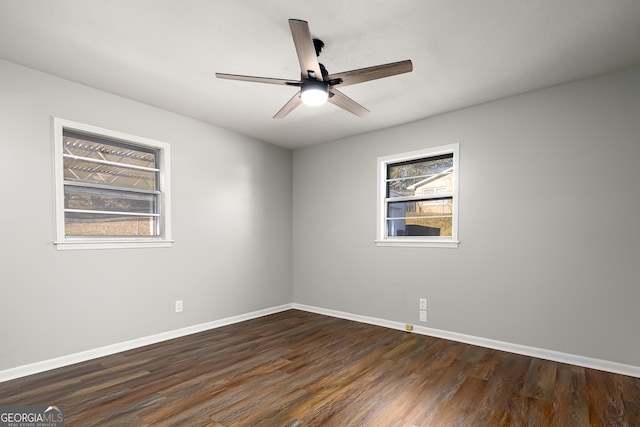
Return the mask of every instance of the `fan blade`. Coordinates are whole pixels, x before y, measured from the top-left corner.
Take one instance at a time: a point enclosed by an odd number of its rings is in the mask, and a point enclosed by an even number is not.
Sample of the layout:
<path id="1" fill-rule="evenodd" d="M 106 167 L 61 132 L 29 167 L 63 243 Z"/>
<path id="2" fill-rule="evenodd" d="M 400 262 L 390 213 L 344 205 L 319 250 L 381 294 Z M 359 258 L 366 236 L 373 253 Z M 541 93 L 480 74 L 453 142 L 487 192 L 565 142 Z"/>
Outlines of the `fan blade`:
<path id="1" fill-rule="evenodd" d="M 289 19 L 289 23 L 298 58 L 300 63 L 301 73 L 304 79 L 313 79 L 323 81 L 323 78 L 318 60 L 313 42 L 307 22 L 302 20 L 293 19 Z M 309 75 L 313 72 L 313 76 Z"/>
<path id="2" fill-rule="evenodd" d="M 341 92 L 334 88 L 330 90 L 331 95 L 327 101 L 347 111 L 360 117 L 366 116 L 370 111 L 347 96 Z"/>
<path id="3" fill-rule="evenodd" d="M 340 86 L 346 86 L 391 76 L 404 73 L 411 72 L 413 68 L 411 60 L 405 60 L 403 61 L 375 66 L 338 73 L 327 76 L 326 80 L 342 79 Z"/>
<path id="4" fill-rule="evenodd" d="M 283 118 L 287 115 L 294 109 L 302 103 L 300 96 L 301 92 L 299 90 L 276 114 L 273 118 Z"/>
<path id="5" fill-rule="evenodd" d="M 281 85 L 296 86 L 300 86 L 302 82 L 294 80 L 272 78 L 262 77 L 248 76 L 231 74 L 219 73 L 214 74 L 217 78 L 235 80 L 253 82 L 275 84 Z"/>

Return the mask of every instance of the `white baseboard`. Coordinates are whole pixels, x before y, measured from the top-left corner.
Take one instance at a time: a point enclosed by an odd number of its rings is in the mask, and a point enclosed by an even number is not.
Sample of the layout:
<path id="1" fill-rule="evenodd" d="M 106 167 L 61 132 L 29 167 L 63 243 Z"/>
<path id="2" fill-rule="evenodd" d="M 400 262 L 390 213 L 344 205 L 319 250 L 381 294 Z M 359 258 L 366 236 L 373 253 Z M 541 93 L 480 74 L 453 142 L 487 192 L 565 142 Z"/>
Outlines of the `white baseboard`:
<path id="1" fill-rule="evenodd" d="M 594 369 L 640 378 L 640 367 L 604 360 L 544 349 L 468 335 L 431 328 L 413 325 L 413 333 L 435 337 L 518 354 Z M 292 308 L 349 320 L 405 331 L 406 323 L 393 321 L 311 306 L 294 303 Z"/>
<path id="2" fill-rule="evenodd" d="M 8 369 L 0 372 L 0 382 L 6 381 L 78 363 L 176 338 L 197 333 L 291 309 L 296 309 L 309 312 L 405 331 L 405 323 L 387 320 L 301 304 L 294 303 L 273 307 L 162 333 L 63 356 L 56 358 Z M 420 326 L 414 325 L 413 333 L 441 338 L 503 351 L 565 363 L 640 378 L 640 367 L 566 353 L 532 347 Z"/>
<path id="3" fill-rule="evenodd" d="M 8 369 L 0 372 L 0 382 L 6 381 L 58 368 L 125 351 L 192 334 L 205 331 L 287 310 L 292 308 L 292 303 L 273 307 L 192 326 L 135 339 L 98 348 L 63 356 L 43 361 Z"/>

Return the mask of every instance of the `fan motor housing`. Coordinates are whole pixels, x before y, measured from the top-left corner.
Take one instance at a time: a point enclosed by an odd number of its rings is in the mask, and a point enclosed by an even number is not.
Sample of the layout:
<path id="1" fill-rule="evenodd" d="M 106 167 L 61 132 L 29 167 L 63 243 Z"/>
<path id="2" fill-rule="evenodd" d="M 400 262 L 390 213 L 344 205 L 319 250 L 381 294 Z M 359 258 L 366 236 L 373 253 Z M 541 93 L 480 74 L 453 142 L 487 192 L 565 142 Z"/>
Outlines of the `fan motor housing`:
<path id="1" fill-rule="evenodd" d="M 305 104 L 313 106 L 320 105 L 324 104 L 327 100 L 329 96 L 328 85 L 324 82 L 316 80 L 306 79 L 302 81 L 301 88 L 301 93 L 300 97 Z"/>

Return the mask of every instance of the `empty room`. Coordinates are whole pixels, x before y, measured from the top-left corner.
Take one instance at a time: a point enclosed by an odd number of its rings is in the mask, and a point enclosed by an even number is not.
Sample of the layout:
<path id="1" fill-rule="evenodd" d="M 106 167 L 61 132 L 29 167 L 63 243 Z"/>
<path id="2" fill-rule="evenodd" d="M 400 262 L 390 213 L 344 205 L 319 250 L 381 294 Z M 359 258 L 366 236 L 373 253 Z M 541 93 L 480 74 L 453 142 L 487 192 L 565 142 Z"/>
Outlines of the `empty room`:
<path id="1" fill-rule="evenodd" d="M 0 426 L 546 426 L 640 426 L 640 15 L 637 0 L 456 0 L 356 1 L 80 0 L 0 0 L 0 183 L 4 244 L 0 272 Z"/>

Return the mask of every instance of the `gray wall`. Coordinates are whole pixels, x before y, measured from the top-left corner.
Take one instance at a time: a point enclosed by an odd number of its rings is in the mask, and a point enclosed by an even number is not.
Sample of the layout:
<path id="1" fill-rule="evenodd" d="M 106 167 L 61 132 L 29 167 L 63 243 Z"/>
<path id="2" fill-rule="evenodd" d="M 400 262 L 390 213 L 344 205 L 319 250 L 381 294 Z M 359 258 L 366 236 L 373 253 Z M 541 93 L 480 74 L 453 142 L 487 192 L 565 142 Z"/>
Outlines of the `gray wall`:
<path id="1" fill-rule="evenodd" d="M 418 324 L 418 298 L 429 298 L 427 327 L 640 366 L 640 309 L 640 250 L 640 68 L 509 98 L 398 127 L 294 151 L 294 302 L 383 319 Z M 456 142 L 460 142 L 460 245 L 459 249 L 375 247 L 376 157 Z"/>
<path id="2" fill-rule="evenodd" d="M 0 128 L 2 132 L 0 159 L 1 222 L 2 228 L 0 283 L 2 306 L 0 310 L 0 370 L 95 348 L 292 302 L 291 255 L 292 156 L 290 151 L 193 120 L 5 62 L 0 60 Z M 167 249 L 56 251 L 52 243 L 54 239 L 53 146 L 50 121 L 51 115 L 170 143 L 172 154 L 172 202 L 174 247 Z M 184 299 L 184 313 L 174 314 L 175 299 Z"/>

